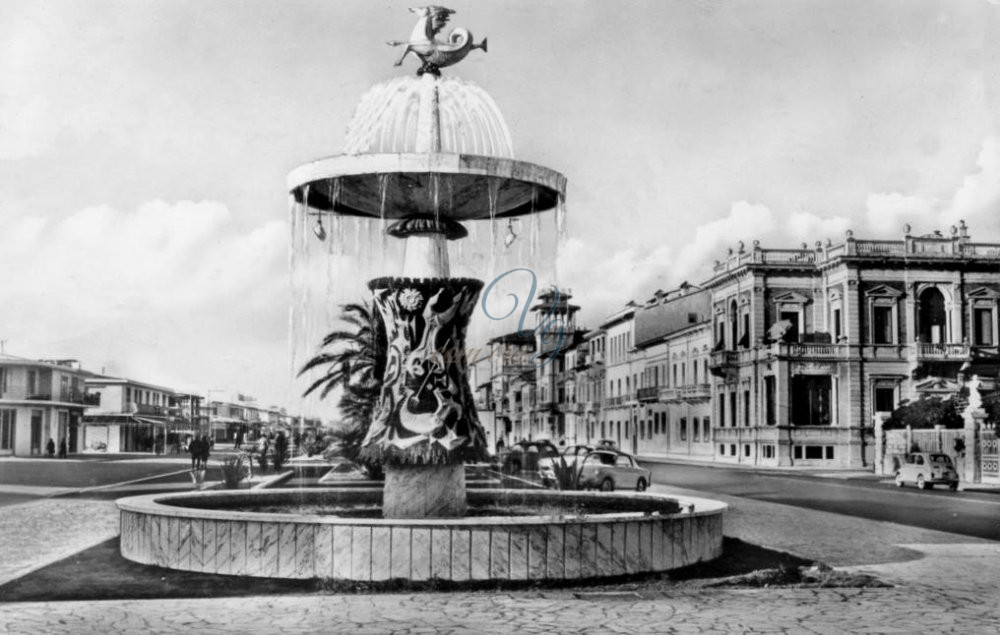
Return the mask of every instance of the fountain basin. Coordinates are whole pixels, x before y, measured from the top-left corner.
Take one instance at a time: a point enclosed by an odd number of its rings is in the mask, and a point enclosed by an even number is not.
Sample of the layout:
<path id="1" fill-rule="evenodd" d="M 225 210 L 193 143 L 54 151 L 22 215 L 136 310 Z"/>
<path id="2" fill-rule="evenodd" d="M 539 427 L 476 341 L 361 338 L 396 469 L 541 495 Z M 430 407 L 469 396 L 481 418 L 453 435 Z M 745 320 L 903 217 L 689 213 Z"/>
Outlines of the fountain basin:
<path id="1" fill-rule="evenodd" d="M 302 203 L 308 186 L 308 206 L 313 209 L 347 215 L 394 219 L 415 216 L 443 216 L 459 221 L 523 215 L 551 210 L 557 206 L 566 189 L 566 178 L 556 171 L 534 164 L 507 158 L 447 153 L 419 152 L 414 153 L 341 155 L 325 158 L 300 166 L 289 174 L 287 184 L 297 203 Z M 386 175 L 393 180 L 391 185 L 379 177 Z"/>
<path id="2" fill-rule="evenodd" d="M 328 578 L 353 581 L 422 580 L 576 580 L 665 571 L 716 558 L 722 553 L 722 518 L 726 505 L 707 499 L 663 497 L 658 495 L 544 491 L 470 490 L 467 494 L 470 507 L 509 502 L 513 495 L 520 504 L 566 511 L 525 516 L 487 516 L 441 519 L 346 518 L 305 514 L 232 511 L 225 507 L 312 503 L 379 504 L 381 488 L 331 488 L 327 489 L 200 492 L 130 497 L 116 501 L 121 513 L 121 554 L 134 562 L 188 571 L 275 578 Z M 575 515 L 573 509 L 591 505 L 636 511 Z"/>

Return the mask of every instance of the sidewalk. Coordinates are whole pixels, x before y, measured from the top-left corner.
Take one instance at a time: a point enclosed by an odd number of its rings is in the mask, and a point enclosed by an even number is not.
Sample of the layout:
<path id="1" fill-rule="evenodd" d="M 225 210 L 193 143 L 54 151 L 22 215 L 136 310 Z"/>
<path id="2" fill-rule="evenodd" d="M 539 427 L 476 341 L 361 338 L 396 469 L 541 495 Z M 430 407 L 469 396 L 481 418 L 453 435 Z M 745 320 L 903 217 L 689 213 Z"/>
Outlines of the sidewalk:
<path id="1" fill-rule="evenodd" d="M 836 470 L 826 469 L 805 469 L 800 467 L 780 466 L 760 466 L 737 463 L 720 462 L 662 454 L 638 454 L 635 458 L 641 462 L 646 462 L 696 466 L 701 467 L 752 471 L 756 473 L 766 474 L 797 475 L 837 479 L 859 479 L 884 480 L 889 477 L 875 475 L 873 470 L 841 469 Z"/>
<path id="2" fill-rule="evenodd" d="M 592 594 L 585 589 L 359 595 L 292 595 L 209 599 L 0 604 L 0 631 L 15 633 L 42 632 L 223 632 L 480 633 L 617 632 L 640 633 L 687 632 L 917 632 L 940 631 L 985 632 L 1000 619 L 1000 543 L 737 497 L 712 496 L 732 505 L 725 520 L 725 535 L 843 567 L 875 574 L 897 587 L 877 589 L 763 588 L 698 588 L 686 585 L 644 595 L 642 583 L 623 593 Z M 61 503 L 49 500 L 6 507 L 6 525 L 0 526 L 0 554 L 15 544 L 22 553 L 34 554 L 33 567 L 65 556 L 69 548 L 60 548 L 67 533 L 87 533 L 95 543 L 115 533 L 118 516 L 110 502 L 78 501 L 82 506 L 54 523 L 43 505 Z M 653 491 L 678 495 L 703 493 L 655 484 Z M 5 564 L 0 579 L 21 574 Z M 94 528 L 76 525 L 77 519 L 88 516 Z M 16 537 L 2 531 L 6 526 L 18 531 Z M 31 529 L 18 529 L 31 519 Z"/>

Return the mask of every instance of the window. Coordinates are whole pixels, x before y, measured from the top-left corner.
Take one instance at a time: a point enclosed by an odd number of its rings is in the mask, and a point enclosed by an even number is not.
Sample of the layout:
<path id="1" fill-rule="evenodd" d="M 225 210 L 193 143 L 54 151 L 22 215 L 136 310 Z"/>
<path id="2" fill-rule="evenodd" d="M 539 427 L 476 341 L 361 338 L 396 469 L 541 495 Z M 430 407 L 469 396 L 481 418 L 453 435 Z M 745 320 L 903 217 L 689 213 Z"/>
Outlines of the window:
<path id="1" fill-rule="evenodd" d="M 14 438 L 16 419 L 16 410 L 11 409 L 0 410 L 0 450 L 14 450 Z"/>
<path id="2" fill-rule="evenodd" d="M 726 418 L 725 405 L 725 392 L 720 390 L 718 399 L 719 407 L 719 415 L 720 427 L 725 427 Z"/>
<path id="3" fill-rule="evenodd" d="M 776 424 L 776 411 L 775 407 L 776 393 L 775 376 L 765 376 L 765 398 L 766 420 L 767 425 L 772 426 Z"/>
<path id="4" fill-rule="evenodd" d="M 710 418 L 706 416 L 703 420 L 703 440 L 708 443 L 711 439 L 710 436 Z"/>
<path id="5" fill-rule="evenodd" d="M 729 410 L 732 421 L 731 422 L 732 427 L 736 427 L 738 425 L 737 416 L 737 395 L 735 391 L 731 391 L 729 395 L 729 402 L 730 400 Z"/>
<path id="6" fill-rule="evenodd" d="M 775 455 L 775 446 L 770 444 L 766 444 L 761 446 L 761 453 L 763 458 L 768 459 L 773 459 Z"/>
<path id="7" fill-rule="evenodd" d="M 616 467 L 630 468 L 633 467 L 632 462 L 630 457 L 623 455 L 617 455 L 615 462 Z"/>
<path id="8" fill-rule="evenodd" d="M 876 412 L 892 412 L 895 408 L 895 388 L 892 386 L 876 386 L 874 389 L 874 408 Z"/>
<path id="9" fill-rule="evenodd" d="M 893 314 L 893 307 L 885 305 L 874 305 L 872 311 L 872 342 L 876 344 L 894 344 Z"/>
<path id="10" fill-rule="evenodd" d="M 725 446 L 724 444 L 720 444 L 719 447 L 719 454 L 723 456 L 725 455 Z"/>
<path id="11" fill-rule="evenodd" d="M 694 442 L 700 442 L 700 419 L 696 417 L 692 419 L 692 433 Z"/>
<path id="12" fill-rule="evenodd" d="M 834 457 L 834 446 L 806 445 L 804 451 L 804 458 L 807 460 L 821 460 L 826 459 L 831 461 Z M 794 458 L 802 458 L 803 453 L 802 446 L 795 446 Z"/>
<path id="13" fill-rule="evenodd" d="M 973 311 L 973 344 L 979 346 L 992 346 L 994 343 L 993 326 L 993 310 L 989 308 L 975 308 Z"/>
<path id="14" fill-rule="evenodd" d="M 780 320 L 788 322 L 790 325 L 782 338 L 786 342 L 799 342 L 800 325 L 799 322 L 800 313 L 797 311 L 782 311 L 780 314 Z"/>
<path id="15" fill-rule="evenodd" d="M 680 418 L 679 427 L 680 433 L 679 431 L 681 441 L 687 441 L 687 419 L 683 417 Z"/>
<path id="16" fill-rule="evenodd" d="M 731 443 L 729 447 L 730 451 L 730 455 L 732 456 L 736 456 L 736 445 Z"/>
<path id="17" fill-rule="evenodd" d="M 744 456 L 746 457 L 750 457 L 751 453 L 751 446 L 748 444 L 744 444 Z"/>
<path id="18" fill-rule="evenodd" d="M 802 446 L 797 445 L 793 447 L 793 458 L 796 459 L 801 459 L 802 457 Z"/>
<path id="19" fill-rule="evenodd" d="M 835 344 L 841 338 L 842 334 L 841 309 L 838 308 L 833 310 L 832 327 L 833 333 L 833 337 Z"/>
<path id="20" fill-rule="evenodd" d="M 0 368 L 0 394 L 1 394 L 7 391 L 7 368 Z"/>
<path id="21" fill-rule="evenodd" d="M 750 391 L 746 389 L 743 393 L 743 404 L 744 426 L 751 426 L 750 406 L 751 404 Z"/>
<path id="22" fill-rule="evenodd" d="M 791 422 L 799 426 L 824 426 L 831 425 L 831 402 L 832 380 L 831 376 L 821 375 L 814 376 L 804 375 L 792 376 L 791 385 Z"/>

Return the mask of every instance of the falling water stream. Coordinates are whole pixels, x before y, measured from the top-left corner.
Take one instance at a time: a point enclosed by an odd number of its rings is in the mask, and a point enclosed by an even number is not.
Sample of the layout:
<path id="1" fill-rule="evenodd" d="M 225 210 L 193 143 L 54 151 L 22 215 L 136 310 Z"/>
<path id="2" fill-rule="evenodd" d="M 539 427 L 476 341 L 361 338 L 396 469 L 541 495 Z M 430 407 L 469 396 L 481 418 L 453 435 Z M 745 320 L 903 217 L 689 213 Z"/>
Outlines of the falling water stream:
<path id="1" fill-rule="evenodd" d="M 289 327 L 292 374 L 296 375 L 303 364 L 319 352 L 322 338 L 330 331 L 350 326 L 339 321 L 343 304 L 369 301 L 368 279 L 402 274 L 403 241 L 386 236 L 387 220 L 394 218 L 392 207 L 404 182 L 389 172 L 377 174 L 377 215 L 361 217 L 328 213 L 344 195 L 338 178 L 312 184 L 330 200 L 324 211 L 310 208 L 311 195 L 305 186 L 298 203 L 291 203 L 292 252 L 289 258 L 292 298 Z M 474 277 L 489 285 L 496 277 L 515 269 L 529 269 L 537 278 L 537 294 L 556 282 L 557 249 L 565 237 L 565 209 L 561 199 L 558 208 L 511 221 L 498 215 L 507 194 L 500 179 L 485 179 L 487 206 L 482 220 L 463 220 L 469 236 L 449 243 L 452 277 Z M 345 155 L 414 152 L 420 107 L 420 78 L 400 77 L 374 86 L 363 96 L 347 132 Z M 437 80 L 440 115 L 441 152 L 514 158 L 510 133 L 493 99 L 477 85 L 450 76 Z M 531 273 L 521 271 L 502 277 L 473 314 L 467 337 L 468 348 L 484 347 L 487 339 L 516 331 L 525 305 L 538 303 L 528 295 L 532 285 Z M 456 183 L 454 175 L 433 173 L 421 180 L 435 217 L 453 214 L 456 208 Z M 293 407 L 335 421 L 336 392 L 324 400 L 312 395 Z M 293 380 L 293 394 L 300 395 L 319 373 Z M 325 241 L 317 238 L 317 221 L 325 228 Z M 523 321 L 528 331 L 536 324 L 531 315 Z M 531 191 L 532 213 L 538 193 Z"/>

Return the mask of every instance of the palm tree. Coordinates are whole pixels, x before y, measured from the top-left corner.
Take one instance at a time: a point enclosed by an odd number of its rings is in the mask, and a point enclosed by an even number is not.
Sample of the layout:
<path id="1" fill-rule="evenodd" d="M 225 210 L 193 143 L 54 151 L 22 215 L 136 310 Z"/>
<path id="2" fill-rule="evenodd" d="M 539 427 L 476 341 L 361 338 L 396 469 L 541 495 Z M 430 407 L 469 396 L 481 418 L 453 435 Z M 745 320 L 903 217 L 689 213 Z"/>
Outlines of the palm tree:
<path id="1" fill-rule="evenodd" d="M 386 338 L 379 314 L 365 302 L 343 305 L 341 319 L 353 328 L 345 330 L 336 330 L 326 335 L 322 341 L 321 352 L 308 361 L 299 372 L 299 376 L 317 368 L 326 367 L 326 372 L 305 390 L 304 397 L 318 390 L 320 398 L 326 398 L 329 393 L 338 388 L 342 389 L 338 405 L 345 424 L 334 436 L 345 458 L 358 462 L 374 478 L 382 473 L 379 465 L 361 460 L 359 456 L 361 446 L 370 425 L 374 408 L 381 389 L 385 363 Z"/>

